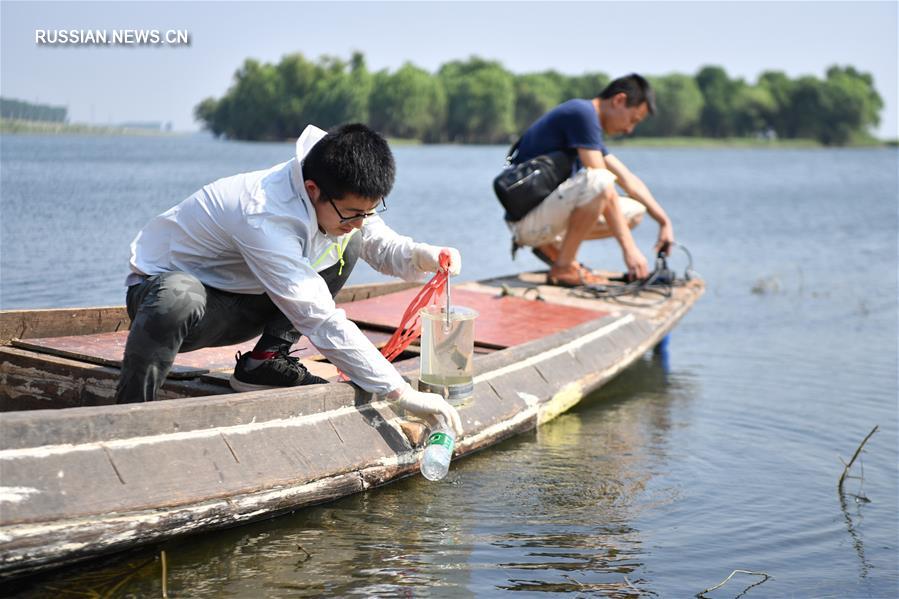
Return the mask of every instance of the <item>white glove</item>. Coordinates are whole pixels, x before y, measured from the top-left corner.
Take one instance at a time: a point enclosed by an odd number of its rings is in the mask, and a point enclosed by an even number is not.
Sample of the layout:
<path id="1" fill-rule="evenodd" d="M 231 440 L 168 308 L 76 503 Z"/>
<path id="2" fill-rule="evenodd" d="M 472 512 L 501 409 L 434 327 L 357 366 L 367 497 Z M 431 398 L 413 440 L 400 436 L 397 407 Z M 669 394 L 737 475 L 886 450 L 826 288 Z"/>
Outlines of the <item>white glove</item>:
<path id="1" fill-rule="evenodd" d="M 413 265 L 419 270 L 423 272 L 437 272 L 439 268 L 439 257 L 442 250 L 446 250 L 450 254 L 449 274 L 455 276 L 461 273 L 461 255 L 457 249 L 450 247 L 439 247 L 422 243 L 416 245 L 413 251 L 412 257 Z"/>
<path id="2" fill-rule="evenodd" d="M 440 417 L 453 428 L 457 435 L 461 435 L 463 431 L 460 417 L 456 409 L 438 394 L 416 391 L 408 383 L 388 394 L 388 399 L 395 400 L 395 405 L 404 409 L 416 416 L 423 418 L 433 416 Z"/>

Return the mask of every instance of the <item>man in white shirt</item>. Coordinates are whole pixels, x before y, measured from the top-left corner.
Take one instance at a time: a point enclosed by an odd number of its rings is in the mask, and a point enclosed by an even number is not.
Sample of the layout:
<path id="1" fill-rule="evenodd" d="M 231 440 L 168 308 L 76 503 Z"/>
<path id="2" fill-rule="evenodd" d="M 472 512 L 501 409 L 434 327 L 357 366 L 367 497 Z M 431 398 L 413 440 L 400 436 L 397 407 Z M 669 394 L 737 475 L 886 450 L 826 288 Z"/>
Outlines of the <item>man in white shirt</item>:
<path id="1" fill-rule="evenodd" d="M 385 139 L 362 124 L 350 124 L 328 133 L 309 125 L 297 141 L 295 158 L 269 169 L 232 176 L 211 183 L 151 221 L 132 242 L 126 306 L 132 321 L 116 397 L 117 403 L 152 401 L 179 352 L 238 343 L 262 335 L 252 352 L 239 356 L 230 384 L 238 391 L 323 383 L 287 352 L 302 334 L 355 383 L 367 391 L 387 397 L 414 414 L 425 417 L 441 416 L 460 433 L 462 424 L 455 409 L 438 395 L 415 391 L 334 303 L 333 297 L 346 280 L 358 256 L 382 273 L 413 281 L 437 270 L 441 248 L 450 252 L 450 274 L 459 274 L 462 260 L 457 250 L 418 243 L 391 230 L 378 215 L 395 179 L 395 162 Z"/>

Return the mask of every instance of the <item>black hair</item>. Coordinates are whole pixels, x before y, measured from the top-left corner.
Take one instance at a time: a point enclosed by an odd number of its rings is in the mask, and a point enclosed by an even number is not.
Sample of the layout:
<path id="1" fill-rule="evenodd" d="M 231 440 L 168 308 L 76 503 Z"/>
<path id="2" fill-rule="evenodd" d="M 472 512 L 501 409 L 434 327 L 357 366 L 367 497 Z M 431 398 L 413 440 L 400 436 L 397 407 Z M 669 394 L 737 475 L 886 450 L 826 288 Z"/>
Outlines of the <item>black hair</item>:
<path id="1" fill-rule="evenodd" d="M 645 102 L 647 106 L 649 114 L 654 114 L 656 110 L 655 95 L 648 81 L 643 77 L 633 72 L 632 74 L 618 78 L 609 83 L 597 97 L 603 99 L 607 99 L 612 97 L 619 93 L 625 93 L 627 99 L 626 106 L 631 107 L 638 106 Z"/>
<path id="2" fill-rule="evenodd" d="M 394 183 L 395 175 L 395 162 L 391 151 L 385 139 L 364 124 L 350 123 L 332 130 L 313 146 L 303 161 L 302 169 L 305 180 L 313 180 L 318 186 L 325 199 L 341 199 L 348 193 L 378 201 L 388 195 Z"/>

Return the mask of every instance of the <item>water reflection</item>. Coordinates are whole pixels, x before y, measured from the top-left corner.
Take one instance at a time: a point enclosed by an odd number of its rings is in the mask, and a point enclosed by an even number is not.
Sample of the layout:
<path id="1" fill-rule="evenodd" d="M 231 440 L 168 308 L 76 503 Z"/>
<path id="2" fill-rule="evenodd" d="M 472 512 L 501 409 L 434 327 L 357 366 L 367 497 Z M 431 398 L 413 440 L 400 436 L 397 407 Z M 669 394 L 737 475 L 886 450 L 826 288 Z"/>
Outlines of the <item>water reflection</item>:
<path id="1" fill-rule="evenodd" d="M 157 556 L 147 551 L 140 551 L 105 559 L 89 562 L 90 567 L 76 573 L 77 566 L 48 577 L 39 575 L 29 579 L 22 579 L 6 583 L 0 589 L 0 594 L 6 597 L 52 597 L 64 599 L 78 597 L 114 597 L 127 596 L 142 577 L 151 576 L 160 571 L 157 565 Z"/>
<path id="2" fill-rule="evenodd" d="M 850 512 L 849 503 L 845 494 L 839 492 L 839 497 L 840 505 L 848 533 L 851 538 L 853 548 L 859 560 L 860 565 L 859 574 L 859 578 L 863 579 L 867 576 L 871 566 L 866 559 L 865 554 L 865 550 L 862 535 L 857 531 L 864 519 L 861 512 L 863 501 L 859 501 L 859 496 L 853 496 L 856 507 L 854 517 Z"/>
<path id="3" fill-rule="evenodd" d="M 665 336 L 653 350 L 653 355 L 657 358 L 664 373 L 667 374 L 671 372 L 670 355 L 669 347 L 670 341 L 670 334 Z"/>
<path id="4" fill-rule="evenodd" d="M 527 518 L 527 527 L 501 535 L 492 544 L 510 556 L 497 564 L 507 572 L 508 580 L 496 588 L 509 591 L 599 593 L 614 596 L 635 596 L 646 591 L 639 588 L 644 548 L 641 532 L 632 525 L 641 510 L 673 500 L 669 492 L 650 488 L 653 474 L 665 468 L 666 431 L 670 430 L 670 404 L 679 397 L 688 397 L 692 390 L 678 378 L 670 382 L 665 371 L 668 357 L 657 354 L 642 360 L 574 411 L 538 429 L 536 446 L 527 449 L 527 459 L 518 460 L 518 484 L 508 484 L 517 516 Z"/>

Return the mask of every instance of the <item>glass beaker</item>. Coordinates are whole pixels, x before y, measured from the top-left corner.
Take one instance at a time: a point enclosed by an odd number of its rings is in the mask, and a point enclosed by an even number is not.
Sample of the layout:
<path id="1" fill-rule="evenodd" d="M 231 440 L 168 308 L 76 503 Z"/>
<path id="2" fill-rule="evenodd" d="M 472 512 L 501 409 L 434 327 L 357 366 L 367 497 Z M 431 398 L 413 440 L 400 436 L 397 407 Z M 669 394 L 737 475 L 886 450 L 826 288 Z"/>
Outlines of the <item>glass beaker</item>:
<path id="1" fill-rule="evenodd" d="M 473 391 L 473 373 L 472 364 L 474 341 L 474 322 L 478 314 L 475 310 L 460 306 L 452 306 L 447 320 L 446 308 L 434 305 L 424 308 L 420 312 L 421 324 L 421 361 L 419 383 L 419 390 L 436 393 L 450 400 L 460 401 L 470 397 Z"/>

